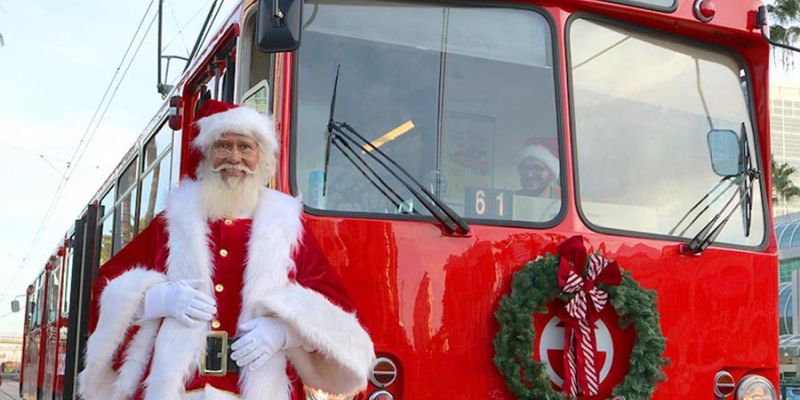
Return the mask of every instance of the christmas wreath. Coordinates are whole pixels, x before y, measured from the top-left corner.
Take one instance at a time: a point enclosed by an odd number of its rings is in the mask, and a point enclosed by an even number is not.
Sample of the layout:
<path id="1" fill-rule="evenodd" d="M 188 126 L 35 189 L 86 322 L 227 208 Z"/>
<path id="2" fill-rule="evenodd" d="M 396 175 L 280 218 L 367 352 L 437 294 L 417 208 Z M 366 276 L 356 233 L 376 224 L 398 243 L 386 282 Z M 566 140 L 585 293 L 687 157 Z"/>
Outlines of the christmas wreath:
<path id="1" fill-rule="evenodd" d="M 494 362 L 517 399 L 560 400 L 577 397 L 579 393 L 591 395 L 597 394 L 597 374 L 592 370 L 595 357 L 590 353 L 580 354 L 588 348 L 594 348 L 594 330 L 589 328 L 608 299 L 613 306 L 623 329 L 633 324 L 636 332 L 635 342 L 631 351 L 627 373 L 622 382 L 613 389 L 613 395 L 628 400 L 650 399 L 657 383 L 665 379 L 662 369 L 668 362 L 662 356 L 665 346 L 665 339 L 661 332 L 654 291 L 644 289 L 615 263 L 593 253 L 587 256 L 581 236 L 574 236 L 558 246 L 558 256 L 550 254 L 528 263 L 513 276 L 511 294 L 503 297 L 495 314 L 501 328 L 494 339 L 495 354 Z M 557 299 L 566 303 L 563 321 L 567 324 L 565 339 L 565 378 L 561 393 L 553 389 L 543 364 L 534 360 L 532 348 L 536 333 L 533 327 L 533 313 L 547 312 L 546 305 Z"/>

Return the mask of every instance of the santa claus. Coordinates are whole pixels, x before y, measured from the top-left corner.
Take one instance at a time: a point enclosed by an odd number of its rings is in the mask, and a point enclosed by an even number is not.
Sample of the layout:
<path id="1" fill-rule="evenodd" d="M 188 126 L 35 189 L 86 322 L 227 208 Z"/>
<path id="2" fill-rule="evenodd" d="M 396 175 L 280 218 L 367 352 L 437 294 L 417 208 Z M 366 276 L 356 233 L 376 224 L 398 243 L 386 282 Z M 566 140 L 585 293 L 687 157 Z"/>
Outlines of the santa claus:
<path id="1" fill-rule="evenodd" d="M 312 235 L 304 229 L 301 200 L 264 187 L 275 173 L 278 144 L 272 120 L 251 109 L 209 99 L 199 110 L 196 125 L 200 131 L 192 143 L 204 156 L 197 169 L 197 180 L 185 180 L 171 194 L 165 210 L 132 242 L 101 268 L 94 289 L 84 369 L 79 378 L 79 391 L 83 399 L 136 399 L 157 400 L 188 399 L 302 399 L 304 386 L 338 394 L 353 394 L 364 389 L 374 357 L 372 341 L 360 324 L 334 272 L 329 268 Z"/>

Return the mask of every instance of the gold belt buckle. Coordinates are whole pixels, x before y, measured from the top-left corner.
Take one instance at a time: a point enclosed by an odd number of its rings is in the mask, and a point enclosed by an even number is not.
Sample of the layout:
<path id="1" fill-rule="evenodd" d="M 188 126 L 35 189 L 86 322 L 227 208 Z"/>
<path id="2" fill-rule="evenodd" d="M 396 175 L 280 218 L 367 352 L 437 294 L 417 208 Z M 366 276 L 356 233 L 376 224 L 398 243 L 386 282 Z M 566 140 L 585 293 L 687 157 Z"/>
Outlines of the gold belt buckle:
<path id="1" fill-rule="evenodd" d="M 224 376 L 227 374 L 228 348 L 228 335 L 226 331 L 211 331 L 206 336 L 206 344 L 200 362 L 199 374 L 203 376 Z"/>

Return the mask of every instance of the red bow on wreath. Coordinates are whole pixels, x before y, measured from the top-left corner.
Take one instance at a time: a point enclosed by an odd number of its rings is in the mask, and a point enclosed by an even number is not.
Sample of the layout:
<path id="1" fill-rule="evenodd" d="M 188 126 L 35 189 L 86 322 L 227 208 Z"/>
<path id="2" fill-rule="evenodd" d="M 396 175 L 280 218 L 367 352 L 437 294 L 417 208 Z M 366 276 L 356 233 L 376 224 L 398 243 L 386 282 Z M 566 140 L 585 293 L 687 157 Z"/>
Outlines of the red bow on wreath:
<path id="1" fill-rule="evenodd" d="M 587 257 L 582 236 L 573 236 L 557 247 L 560 260 L 558 275 L 558 283 L 563 293 L 573 295 L 565 307 L 564 324 L 565 322 L 564 383 L 561 390 L 570 398 L 577 397 L 579 386 L 583 395 L 593 396 L 598 394 L 599 380 L 595 364 L 597 349 L 595 333 L 593 328 L 600 312 L 608 302 L 608 293 L 596 286 L 600 284 L 611 285 L 620 285 L 622 277 L 620 269 L 616 262 L 608 260 L 596 254 L 589 255 L 588 271 L 584 271 Z"/>

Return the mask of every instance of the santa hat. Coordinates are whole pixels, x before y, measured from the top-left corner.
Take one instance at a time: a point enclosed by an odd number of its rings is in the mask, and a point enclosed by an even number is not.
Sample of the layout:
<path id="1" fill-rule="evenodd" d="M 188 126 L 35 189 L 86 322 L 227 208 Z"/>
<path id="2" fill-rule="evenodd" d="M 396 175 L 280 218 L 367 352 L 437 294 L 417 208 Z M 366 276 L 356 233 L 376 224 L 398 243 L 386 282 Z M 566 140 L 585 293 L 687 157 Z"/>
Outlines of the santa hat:
<path id="1" fill-rule="evenodd" d="M 278 152 L 278 141 L 272 118 L 248 107 L 215 100 L 206 100 L 198 111 L 196 125 L 199 129 L 199 133 L 192 143 L 194 147 L 207 154 L 213 144 L 225 133 L 240 134 L 254 139 L 264 150 L 268 154 L 272 155 Z"/>
<path id="2" fill-rule="evenodd" d="M 559 159 L 558 159 L 556 150 L 546 142 L 539 140 L 528 143 L 530 143 L 520 151 L 518 163 L 520 163 L 526 159 L 531 158 L 543 163 L 553 174 L 558 175 L 560 170 Z"/>

